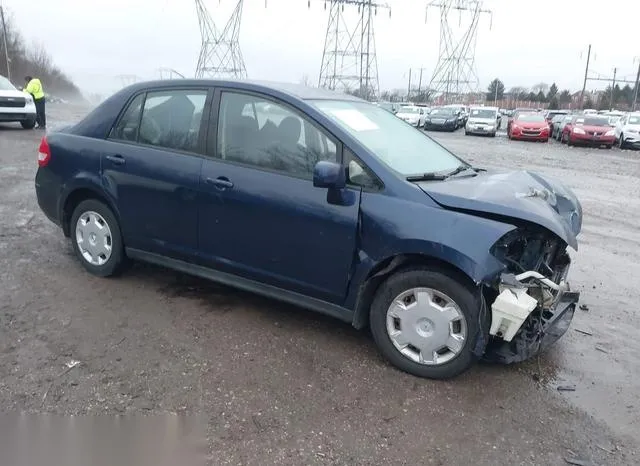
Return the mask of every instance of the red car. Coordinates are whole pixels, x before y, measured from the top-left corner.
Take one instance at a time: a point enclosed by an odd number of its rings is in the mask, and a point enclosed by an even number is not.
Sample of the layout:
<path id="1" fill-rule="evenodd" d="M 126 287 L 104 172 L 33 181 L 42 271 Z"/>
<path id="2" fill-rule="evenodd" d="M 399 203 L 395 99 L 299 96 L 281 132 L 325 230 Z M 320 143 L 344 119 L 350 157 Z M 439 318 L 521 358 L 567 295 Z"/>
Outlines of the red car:
<path id="1" fill-rule="evenodd" d="M 566 143 L 570 146 L 576 144 L 595 146 L 605 146 L 609 149 L 615 144 L 616 140 L 614 129 L 611 125 L 608 118 L 597 115 L 576 115 L 572 120 L 565 125 L 561 137 L 561 142 Z"/>
<path id="2" fill-rule="evenodd" d="M 524 140 L 529 140 L 547 142 L 550 136 L 550 129 L 549 125 L 542 113 L 525 112 L 519 112 L 514 115 L 512 120 L 508 122 L 507 133 L 509 139 Z"/>

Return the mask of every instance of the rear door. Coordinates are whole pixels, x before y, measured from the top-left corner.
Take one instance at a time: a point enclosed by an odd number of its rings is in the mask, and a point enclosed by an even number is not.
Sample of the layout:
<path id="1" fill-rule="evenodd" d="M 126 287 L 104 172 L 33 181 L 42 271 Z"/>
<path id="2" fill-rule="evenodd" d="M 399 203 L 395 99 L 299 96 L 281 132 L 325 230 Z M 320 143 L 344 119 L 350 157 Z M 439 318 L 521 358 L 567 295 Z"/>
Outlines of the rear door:
<path id="1" fill-rule="evenodd" d="M 348 188 L 332 196 L 328 190 L 313 187 L 312 176 L 315 163 L 320 160 L 339 161 L 340 144 L 323 129 L 289 105 L 261 95 L 222 90 L 217 93 L 214 105 L 217 123 L 209 129 L 214 136 L 210 150 L 212 158 L 204 162 L 200 187 L 202 197 L 199 225 L 199 242 L 201 251 L 209 265 L 252 279 L 331 302 L 341 303 L 345 296 L 355 253 L 360 194 L 360 190 Z"/>
<path id="2" fill-rule="evenodd" d="M 204 148 L 207 108 L 211 99 L 207 88 L 169 88 L 139 93 L 133 98 L 110 133 L 107 144 L 102 152 L 102 170 L 104 183 L 116 200 L 121 222 L 122 232 L 126 246 L 181 258 L 191 258 L 197 252 L 198 187 Z"/>

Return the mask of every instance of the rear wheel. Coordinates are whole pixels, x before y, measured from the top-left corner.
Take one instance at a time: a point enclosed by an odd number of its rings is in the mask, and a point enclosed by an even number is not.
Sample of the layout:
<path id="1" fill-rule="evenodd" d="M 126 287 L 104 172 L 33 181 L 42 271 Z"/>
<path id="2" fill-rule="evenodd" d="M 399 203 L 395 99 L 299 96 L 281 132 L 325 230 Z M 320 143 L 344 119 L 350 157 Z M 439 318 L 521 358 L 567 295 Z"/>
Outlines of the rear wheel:
<path id="1" fill-rule="evenodd" d="M 116 218 L 110 208 L 100 201 L 93 199 L 83 201 L 74 209 L 71 219 L 70 227 L 73 249 L 84 268 L 94 275 L 104 277 L 115 275 L 121 270 L 125 262 L 125 257 L 123 244 L 119 226 Z"/>
<path id="2" fill-rule="evenodd" d="M 20 122 L 21 125 L 23 129 L 32 129 L 35 127 L 36 123 L 36 119 L 34 118 L 30 118 Z"/>
<path id="3" fill-rule="evenodd" d="M 414 268 L 395 274 L 379 287 L 370 310 L 370 324 L 373 337 L 383 356 L 397 368 L 416 376 L 437 379 L 443 379 L 453 377 L 467 370 L 477 359 L 473 351 L 480 333 L 478 301 L 471 289 L 452 275 L 425 268 Z M 489 329 L 488 323 L 482 328 Z M 486 334 L 482 340 L 488 341 Z"/>

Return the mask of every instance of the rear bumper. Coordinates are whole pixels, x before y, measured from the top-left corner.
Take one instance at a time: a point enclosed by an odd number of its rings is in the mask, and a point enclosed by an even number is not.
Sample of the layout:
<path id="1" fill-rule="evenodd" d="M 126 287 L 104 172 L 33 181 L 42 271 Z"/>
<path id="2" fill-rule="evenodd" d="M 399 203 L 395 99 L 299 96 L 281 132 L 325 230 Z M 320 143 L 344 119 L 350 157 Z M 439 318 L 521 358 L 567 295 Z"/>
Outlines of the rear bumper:
<path id="1" fill-rule="evenodd" d="M 38 169 L 35 179 L 35 188 L 38 205 L 47 218 L 55 224 L 62 227 L 62 222 L 60 216 L 60 212 L 58 206 L 59 202 L 59 191 L 56 187 L 60 186 L 54 175 L 50 173 L 47 169 Z"/>

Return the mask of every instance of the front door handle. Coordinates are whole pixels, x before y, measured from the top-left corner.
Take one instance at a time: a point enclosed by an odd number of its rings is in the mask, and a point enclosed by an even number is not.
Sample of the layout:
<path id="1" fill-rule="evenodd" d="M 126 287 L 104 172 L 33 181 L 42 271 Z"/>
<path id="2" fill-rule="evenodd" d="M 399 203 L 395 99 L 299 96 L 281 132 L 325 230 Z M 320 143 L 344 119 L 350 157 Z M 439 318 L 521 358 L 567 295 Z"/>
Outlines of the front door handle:
<path id="1" fill-rule="evenodd" d="M 224 177 L 219 177 L 217 178 L 206 178 L 206 183 L 214 185 L 217 189 L 223 190 L 225 189 L 232 188 L 233 184 L 228 178 Z"/>
<path id="2" fill-rule="evenodd" d="M 121 155 L 118 154 L 114 155 L 110 155 L 106 156 L 106 159 L 113 163 L 117 165 L 121 165 L 125 164 L 125 158 Z"/>

